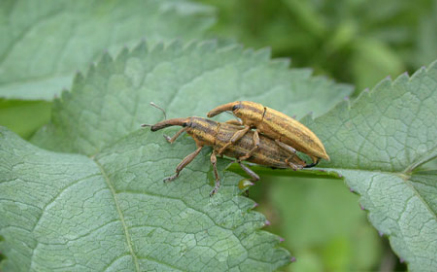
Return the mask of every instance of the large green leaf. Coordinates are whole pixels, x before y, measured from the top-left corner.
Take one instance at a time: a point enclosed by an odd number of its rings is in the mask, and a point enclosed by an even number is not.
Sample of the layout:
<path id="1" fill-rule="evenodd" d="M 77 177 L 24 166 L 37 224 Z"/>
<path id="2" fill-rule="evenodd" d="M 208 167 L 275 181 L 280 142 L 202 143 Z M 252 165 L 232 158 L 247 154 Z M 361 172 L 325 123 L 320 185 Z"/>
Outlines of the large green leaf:
<path id="1" fill-rule="evenodd" d="M 5 271 L 24 271 L 28 270 L 45 271 L 63 270 L 74 271 L 92 270 L 133 271 L 204 271 L 223 271 L 228 270 L 261 271 L 272 270 L 287 263 L 290 258 L 286 250 L 273 246 L 279 242 L 279 238 L 266 232 L 254 231 L 265 224 L 265 219 L 261 214 L 249 211 L 255 205 L 251 200 L 238 196 L 235 187 L 239 177 L 229 172 L 221 176 L 226 182 L 218 196 L 209 198 L 209 166 L 206 155 L 202 154 L 202 162 L 193 166 L 175 183 L 167 186 L 162 183 L 162 174 L 171 172 L 179 159 L 168 155 L 189 153 L 191 146 L 184 139 L 185 145 L 176 145 L 177 150 L 163 142 L 161 137 L 148 131 L 138 131 L 127 136 L 92 159 L 81 155 L 48 152 L 28 144 L 3 128 L 0 133 L 1 141 L 1 155 L 0 212 L 1 216 L 0 231 L 5 240 L 0 248 L 7 257 Z"/>
<path id="2" fill-rule="evenodd" d="M 86 76 L 77 75 L 71 92 L 64 92 L 61 98 L 55 100 L 51 123 L 37 134 L 32 141 L 41 148 L 28 144 L 10 132 L 2 130 L 0 181 L 0 234 L 6 240 L 0 245 L 0 249 L 8 258 L 4 266 L 10 270 L 80 270 L 89 269 L 128 270 L 237 271 L 271 271 L 290 262 L 290 254 L 275 245 L 281 240 L 272 234 L 258 230 L 267 222 L 263 216 L 249 210 L 255 205 L 252 201 L 239 195 L 237 184 L 241 178 L 234 173 L 222 171 L 228 164 L 228 160 L 219 160 L 219 170 L 223 185 L 215 196 L 209 197 L 214 178 L 207 148 L 189 165 L 173 183 L 163 184 L 161 179 L 173 173 L 176 166 L 184 157 L 195 149 L 195 143 L 188 137 L 183 137 L 173 145 L 166 144 L 161 132 L 153 133 L 147 129 L 139 130 L 141 122 L 152 123 L 162 119 L 162 113 L 148 105 L 151 100 L 165 108 L 169 117 L 205 115 L 208 110 L 221 103 L 239 99 L 253 100 L 281 108 L 290 115 L 302 116 L 310 110 L 319 115 L 327 111 L 352 90 L 348 87 L 334 84 L 322 78 L 312 78 L 308 70 L 290 70 L 286 61 L 271 61 L 268 50 L 254 52 L 237 46 L 217 47 L 213 42 L 186 44 L 174 43 L 168 46 L 160 45 L 151 50 L 143 43 L 131 52 L 124 50 L 114 61 L 107 54 L 96 67 L 92 67 Z"/>
<path id="3" fill-rule="evenodd" d="M 84 69 L 91 63 L 97 60 L 104 50 L 118 53 L 123 46 L 135 44 L 142 38 L 155 42 L 178 38 L 183 39 L 191 39 L 198 38 L 214 21 L 213 10 L 209 7 L 183 0 L 175 0 L 93 1 L 46 0 L 37 2 L 26 0 L 7 0 L 0 2 L 0 34 L 2 42 L 0 44 L 0 97 L 31 100 L 40 99 L 50 100 L 64 88 L 69 88 L 75 71 Z"/>
<path id="4" fill-rule="evenodd" d="M 386 79 L 370 92 L 365 92 L 351 104 L 345 102 L 337 106 L 333 111 L 313 121 L 307 119 L 307 124 L 322 138 L 331 157 L 331 163 L 322 163 L 322 166 L 341 174 L 352 189 L 362 196 L 361 201 L 362 206 L 369 211 L 369 218 L 373 225 L 383 234 L 389 236 L 390 242 L 395 252 L 407 262 L 411 271 L 437 271 L 437 169 L 420 170 L 418 167 L 437 157 L 437 106 L 437 63 L 435 62 L 427 69 L 420 69 L 410 79 L 407 74 L 401 76 L 393 82 Z"/>

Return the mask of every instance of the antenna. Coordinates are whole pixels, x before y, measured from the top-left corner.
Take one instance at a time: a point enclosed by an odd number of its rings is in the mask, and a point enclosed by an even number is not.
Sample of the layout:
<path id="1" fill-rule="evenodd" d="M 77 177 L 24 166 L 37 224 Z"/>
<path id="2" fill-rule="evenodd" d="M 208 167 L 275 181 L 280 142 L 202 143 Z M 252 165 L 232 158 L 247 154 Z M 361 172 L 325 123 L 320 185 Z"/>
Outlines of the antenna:
<path id="1" fill-rule="evenodd" d="M 164 121 L 167 120 L 166 113 L 164 109 L 160 107 L 156 104 L 154 102 L 150 102 L 150 105 L 162 111 L 162 112 L 164 116 Z"/>
<path id="2" fill-rule="evenodd" d="M 156 104 L 154 102 L 150 102 L 150 105 L 162 111 L 162 112 L 164 116 L 164 121 L 167 120 L 166 113 L 164 109 L 160 107 Z M 142 124 L 141 127 L 150 127 L 153 125 L 147 124 Z"/>

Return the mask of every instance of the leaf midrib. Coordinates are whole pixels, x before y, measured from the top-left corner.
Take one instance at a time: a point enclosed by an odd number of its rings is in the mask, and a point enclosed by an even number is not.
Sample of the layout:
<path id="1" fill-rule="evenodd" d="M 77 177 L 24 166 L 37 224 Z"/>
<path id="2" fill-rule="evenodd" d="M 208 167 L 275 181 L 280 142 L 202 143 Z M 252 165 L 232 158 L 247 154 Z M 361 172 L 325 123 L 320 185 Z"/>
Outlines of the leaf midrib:
<path id="1" fill-rule="evenodd" d="M 94 159 L 94 161 L 99 168 L 110 191 L 114 200 L 114 201 L 118 215 L 119 215 L 120 221 L 123 227 L 123 232 L 124 230 L 127 246 L 128 244 L 129 251 L 133 259 L 135 265 L 136 271 L 140 271 L 139 263 L 138 262 L 138 258 L 135 254 L 133 248 L 132 241 L 125 221 L 124 216 L 121 210 L 114 187 L 113 187 L 109 178 L 106 172 L 103 167 L 98 161 Z"/>

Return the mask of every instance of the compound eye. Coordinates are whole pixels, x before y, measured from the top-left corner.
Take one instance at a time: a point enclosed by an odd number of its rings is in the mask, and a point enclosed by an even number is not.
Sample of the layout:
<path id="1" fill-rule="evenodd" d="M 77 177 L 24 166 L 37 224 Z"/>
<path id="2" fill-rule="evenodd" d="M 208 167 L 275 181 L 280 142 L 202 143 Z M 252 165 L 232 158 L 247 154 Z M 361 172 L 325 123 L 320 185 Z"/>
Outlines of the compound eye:
<path id="1" fill-rule="evenodd" d="M 182 125 L 182 127 L 187 127 L 188 125 L 187 121 L 186 123 L 185 121 Z"/>
<path id="2" fill-rule="evenodd" d="M 235 111 L 241 108 L 241 105 L 239 104 L 237 104 L 232 107 L 232 111 Z"/>

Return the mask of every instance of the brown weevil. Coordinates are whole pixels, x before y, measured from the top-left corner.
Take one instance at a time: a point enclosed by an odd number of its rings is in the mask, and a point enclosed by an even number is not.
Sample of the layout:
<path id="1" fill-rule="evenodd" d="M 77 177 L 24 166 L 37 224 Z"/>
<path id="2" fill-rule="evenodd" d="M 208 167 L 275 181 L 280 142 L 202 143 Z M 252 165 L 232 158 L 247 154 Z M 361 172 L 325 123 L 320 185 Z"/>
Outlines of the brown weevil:
<path id="1" fill-rule="evenodd" d="M 246 131 L 239 139 L 238 143 L 227 145 L 233 137 L 242 130 L 242 126 L 229 123 L 222 123 L 207 119 L 198 117 L 190 117 L 186 118 L 176 118 L 162 121 L 153 125 L 142 125 L 145 126 L 150 126 L 152 131 L 156 131 L 171 126 L 182 126 L 182 129 L 177 132 L 173 137 L 164 136 L 169 143 L 173 143 L 182 133 L 186 132 L 193 138 L 196 143 L 197 149 L 182 160 L 177 167 L 174 175 L 164 179 L 165 183 L 173 180 L 178 177 L 182 169 L 190 163 L 200 152 L 204 146 L 210 146 L 214 149 L 210 158 L 212 164 L 216 182 L 215 186 L 210 195 L 215 194 L 220 186 L 220 180 L 216 166 L 218 151 L 222 155 L 236 159 L 236 161 L 247 174 L 254 180 L 258 180 L 260 177 L 247 166 L 241 163 L 242 160 L 258 164 L 275 168 L 285 168 L 300 169 L 313 166 L 307 164 L 297 156 L 290 157 L 289 151 L 281 147 L 270 138 L 264 135 L 260 135 L 255 131 Z M 256 138 L 256 144 L 253 142 Z"/>

